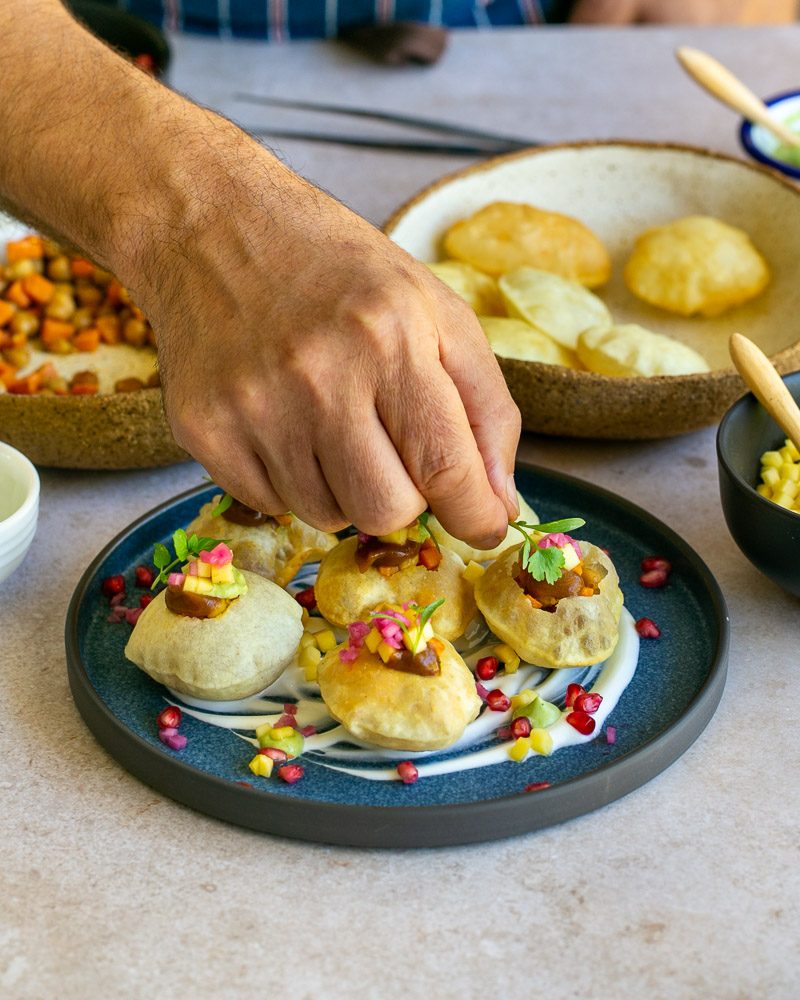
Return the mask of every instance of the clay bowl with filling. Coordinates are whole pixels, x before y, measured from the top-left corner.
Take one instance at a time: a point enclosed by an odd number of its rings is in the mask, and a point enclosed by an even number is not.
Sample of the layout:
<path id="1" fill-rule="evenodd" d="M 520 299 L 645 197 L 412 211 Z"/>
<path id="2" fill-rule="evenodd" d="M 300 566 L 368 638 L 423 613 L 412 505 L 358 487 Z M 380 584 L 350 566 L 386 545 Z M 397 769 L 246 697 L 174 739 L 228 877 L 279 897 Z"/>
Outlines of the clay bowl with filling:
<path id="1" fill-rule="evenodd" d="M 450 225 L 494 201 L 518 201 L 573 216 L 591 228 L 604 242 L 612 258 L 612 277 L 606 285 L 592 290 L 607 304 L 615 324 L 635 323 L 688 344 L 708 360 L 711 372 L 679 376 L 613 377 L 558 366 L 507 358 L 497 358 L 527 430 L 551 435 L 614 439 L 654 439 L 685 433 L 715 422 L 746 389 L 729 361 L 727 343 L 731 332 L 743 332 L 766 352 L 781 374 L 800 368 L 800 285 L 795 274 L 800 254 L 800 188 L 764 167 L 696 147 L 639 142 L 605 141 L 540 147 L 490 159 L 438 180 L 397 209 L 384 226 L 385 233 L 416 258 L 428 262 L 442 260 L 441 239 Z M 768 262 L 773 277 L 765 292 L 750 301 L 715 318 L 679 316 L 653 307 L 635 297 L 626 287 L 621 273 L 637 236 L 645 229 L 688 215 L 710 215 L 744 230 Z"/>
<path id="2" fill-rule="evenodd" d="M 76 352 L 62 356 L 34 349 L 31 362 L 20 374 L 51 361 L 59 373 L 68 379 L 78 371 L 93 370 L 98 374 L 100 392 L 93 396 L 18 395 L 0 392 L 0 440 L 23 452 L 36 465 L 89 469 L 118 469 L 161 466 L 185 460 L 189 457 L 174 441 L 164 414 L 160 388 L 147 388 L 132 392 L 113 392 L 116 381 L 128 377 L 138 377 L 144 382 L 156 370 L 154 349 L 122 345 L 101 345 L 95 352 Z M 5 244 L 33 231 L 29 225 L 0 214 L 0 259 L 4 259 Z"/>

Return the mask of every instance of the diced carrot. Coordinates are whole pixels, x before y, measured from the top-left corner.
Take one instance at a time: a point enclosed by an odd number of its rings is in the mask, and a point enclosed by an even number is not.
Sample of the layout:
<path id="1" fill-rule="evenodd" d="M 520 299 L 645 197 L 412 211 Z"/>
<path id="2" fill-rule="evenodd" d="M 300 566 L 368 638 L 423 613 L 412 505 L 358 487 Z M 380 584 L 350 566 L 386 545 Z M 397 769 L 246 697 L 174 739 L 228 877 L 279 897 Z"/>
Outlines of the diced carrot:
<path id="1" fill-rule="evenodd" d="M 100 343 L 100 331 L 95 327 L 90 327 L 81 331 L 75 335 L 72 341 L 73 345 L 77 350 L 89 352 L 97 350 Z"/>
<path id="2" fill-rule="evenodd" d="M 47 317 L 42 323 L 40 334 L 43 345 L 48 348 L 57 341 L 62 340 L 69 340 L 75 333 L 75 327 L 73 324 Z"/>
<path id="3" fill-rule="evenodd" d="M 81 384 L 74 384 L 70 386 L 70 394 L 77 395 L 90 395 L 97 394 L 99 386 L 94 384 L 79 383 Z"/>
<path id="4" fill-rule="evenodd" d="M 292 519 L 290 514 L 281 514 L 272 516 L 278 525 L 287 527 L 291 525 Z"/>
<path id="5" fill-rule="evenodd" d="M 40 274 L 35 273 L 25 277 L 22 281 L 23 288 L 26 294 L 34 301 L 40 304 L 46 304 L 52 299 L 55 289 L 55 284 Z"/>
<path id="6" fill-rule="evenodd" d="M 107 286 L 106 295 L 106 301 L 109 305 L 116 306 L 123 304 L 124 301 L 123 296 L 123 287 L 117 279 L 112 279 Z"/>
<path id="7" fill-rule="evenodd" d="M 2 300 L 0 300 L 0 327 L 6 325 L 12 317 L 16 311 L 12 303 Z"/>
<path id="8" fill-rule="evenodd" d="M 37 393 L 41 386 L 43 378 L 40 370 L 37 370 L 24 377 L 16 380 L 7 386 L 9 393 L 24 395 L 32 395 Z"/>
<path id="9" fill-rule="evenodd" d="M 419 555 L 419 563 L 429 570 L 437 570 L 442 560 L 442 555 L 433 543 L 429 546 L 424 544 L 420 550 Z"/>
<path id="10" fill-rule="evenodd" d="M 6 244 L 7 262 L 12 263 L 25 259 L 39 259 L 43 257 L 44 253 L 44 248 L 42 238 L 37 235 L 33 234 L 15 241 L 11 241 Z"/>
<path id="11" fill-rule="evenodd" d="M 27 309 L 31 304 L 31 299 L 24 290 L 23 285 L 21 280 L 15 280 L 5 291 L 5 298 L 16 305 L 23 309 Z"/>
<path id="12" fill-rule="evenodd" d="M 445 647 L 444 643 L 440 640 L 434 637 L 428 640 L 428 646 L 433 649 L 437 656 L 441 656 L 445 652 Z"/>
<path id="13" fill-rule="evenodd" d="M 121 330 L 119 317 L 113 314 L 107 314 L 98 317 L 94 324 L 98 330 L 100 338 L 104 344 L 118 344 L 121 338 Z"/>
<path id="14" fill-rule="evenodd" d="M 390 577 L 397 573 L 400 567 L 396 566 L 380 566 L 382 567 L 377 567 L 380 574 L 386 577 Z"/>
<path id="15" fill-rule="evenodd" d="M 589 596 L 594 596 L 595 591 L 593 587 L 583 587 L 580 592 L 580 596 L 588 597 Z"/>
<path id="16" fill-rule="evenodd" d="M 72 274 L 76 278 L 91 278 L 94 274 L 94 265 L 89 261 L 83 258 L 78 257 L 74 257 L 71 261 Z"/>
<path id="17" fill-rule="evenodd" d="M 534 609 L 540 609 L 542 606 L 541 602 L 540 602 L 535 598 L 531 595 L 527 594 L 525 595 L 531 604 Z"/>

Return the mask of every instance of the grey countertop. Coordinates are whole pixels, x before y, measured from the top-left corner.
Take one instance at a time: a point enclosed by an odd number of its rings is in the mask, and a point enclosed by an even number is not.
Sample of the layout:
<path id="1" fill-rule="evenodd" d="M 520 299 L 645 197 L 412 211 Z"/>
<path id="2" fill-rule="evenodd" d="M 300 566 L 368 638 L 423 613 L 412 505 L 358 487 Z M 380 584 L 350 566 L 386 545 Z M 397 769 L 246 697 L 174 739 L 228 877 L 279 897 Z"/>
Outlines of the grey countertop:
<path id="1" fill-rule="evenodd" d="M 62 626 L 69 597 L 87 562 L 123 525 L 200 479 L 197 465 L 116 474 L 43 471 L 39 532 L 23 568 L 0 588 L 0 627 L 4 679 L 0 719 L 0 996 L 22 998 L 116 996 L 358 998 L 482 996 L 701 998 L 794 997 L 800 938 L 800 762 L 797 701 L 792 686 L 798 666 L 798 603 L 753 571 L 727 534 L 719 505 L 712 429 L 657 443 L 603 444 L 526 437 L 521 456 L 574 474 L 626 496 L 677 529 L 708 563 L 724 590 L 733 622 L 729 678 L 720 708 L 703 735 L 678 762 L 646 786 L 598 812 L 533 835 L 465 848 L 402 852 L 349 850 L 280 840 L 227 826 L 172 803 L 127 774 L 98 746 L 73 707 L 66 679 Z M 442 64 L 429 69 L 383 70 L 336 46 L 308 43 L 279 46 L 174 38 L 173 86 L 245 123 L 290 123 L 288 117 L 231 102 L 235 90 L 348 102 L 447 118 L 548 140 L 621 137 L 684 141 L 736 153 L 735 117 L 699 93 L 676 66 L 671 52 L 677 43 L 705 47 L 765 95 L 798 85 L 799 29 L 547 29 L 454 34 Z M 462 159 L 360 151 L 285 141 L 280 152 L 290 164 L 375 222 L 430 180 L 467 162 Z"/>

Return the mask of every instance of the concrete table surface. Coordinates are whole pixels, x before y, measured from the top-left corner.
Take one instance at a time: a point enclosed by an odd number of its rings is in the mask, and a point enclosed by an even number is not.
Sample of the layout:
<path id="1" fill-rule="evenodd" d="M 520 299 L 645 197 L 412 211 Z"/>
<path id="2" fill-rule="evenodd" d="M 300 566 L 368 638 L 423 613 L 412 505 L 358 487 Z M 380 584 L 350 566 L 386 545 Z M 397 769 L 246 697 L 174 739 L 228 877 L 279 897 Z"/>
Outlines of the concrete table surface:
<path id="1" fill-rule="evenodd" d="M 753 570 L 726 532 L 718 500 L 713 429 L 657 443 L 585 443 L 526 437 L 521 456 L 585 478 L 634 500 L 683 534 L 714 571 L 728 599 L 733 629 L 728 685 L 717 715 L 690 751 L 653 782 L 600 811 L 534 835 L 472 847 L 413 852 L 359 851 L 285 841 L 237 829 L 181 808 L 128 775 L 96 744 L 71 703 L 65 669 L 62 626 L 70 594 L 91 556 L 133 518 L 200 480 L 197 465 L 115 474 L 43 471 L 40 529 L 24 567 L 0 588 L 3 683 L 0 707 L 0 996 L 18 998 L 117 996 L 359 998 L 500 996 L 654 998 L 794 998 L 800 939 L 800 807 L 798 709 L 793 687 L 798 657 L 798 604 Z M 172 85 L 243 122 L 303 127 L 321 122 L 237 104 L 230 97 L 237 90 L 331 100 L 440 117 L 548 140 L 621 137 L 684 141 L 736 153 L 735 117 L 700 93 L 676 66 L 671 52 L 677 43 L 706 48 L 764 95 L 799 85 L 800 29 L 542 29 L 453 34 L 445 59 L 433 69 L 381 69 L 336 46 L 311 43 L 275 46 L 175 37 Z M 469 161 L 284 142 L 280 152 L 292 166 L 377 223 L 423 184 Z"/>

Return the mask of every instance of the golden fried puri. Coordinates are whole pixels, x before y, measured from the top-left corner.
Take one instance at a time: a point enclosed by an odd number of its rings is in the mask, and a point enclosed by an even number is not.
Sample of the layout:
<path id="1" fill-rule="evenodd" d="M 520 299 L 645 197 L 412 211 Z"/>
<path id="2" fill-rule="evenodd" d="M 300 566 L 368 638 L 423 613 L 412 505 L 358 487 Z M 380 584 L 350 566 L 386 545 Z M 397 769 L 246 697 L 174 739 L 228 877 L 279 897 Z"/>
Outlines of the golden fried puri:
<path id="1" fill-rule="evenodd" d="M 758 295 L 771 280 L 768 265 L 744 231 L 708 216 L 689 216 L 646 231 L 637 238 L 633 251 L 624 268 L 624 279 L 631 292 L 648 303 L 685 316 L 695 315 L 716 316 Z"/>
<path id="2" fill-rule="evenodd" d="M 476 611 L 472 585 L 463 578 L 464 562 L 456 553 L 442 548 L 443 560 L 435 571 L 420 565 L 400 570 L 392 576 L 385 576 L 373 566 L 362 573 L 357 566 L 354 558 L 358 540 L 353 536 L 342 541 L 322 559 L 315 587 L 315 596 L 320 613 L 332 624 L 343 627 L 357 620 L 365 620 L 370 611 L 385 604 L 396 605 L 411 601 L 424 606 L 444 596 L 446 602 L 433 614 L 432 623 L 437 635 L 451 641 L 461 635 L 475 615 Z"/>
<path id="3" fill-rule="evenodd" d="M 611 316 L 605 304 L 598 297 L 578 283 L 541 270 L 529 267 L 523 267 L 503 275 L 499 280 L 498 284 L 510 316 L 520 318 L 540 332 L 571 351 L 575 350 L 580 333 L 592 326 L 608 327 L 612 324 Z"/>
<path id="4" fill-rule="evenodd" d="M 223 515 L 212 517 L 211 512 L 223 497 L 218 494 L 208 503 L 202 506 L 197 516 L 186 529 L 188 534 L 197 533 L 200 537 L 226 538 L 236 554 L 236 563 L 239 568 L 250 570 L 284 587 L 296 575 L 305 563 L 316 561 L 337 544 L 336 536 L 314 528 L 292 515 L 289 525 L 281 525 L 271 521 L 255 526 L 245 526 L 226 520 Z"/>
<path id="5" fill-rule="evenodd" d="M 475 593 L 478 605 L 492 631 L 515 650 L 524 661 L 550 668 L 585 666 L 604 661 L 615 648 L 619 634 L 618 624 L 623 604 L 623 598 L 617 573 L 609 557 L 594 545 L 581 541 L 584 570 L 596 579 L 599 593 L 593 596 L 561 598 L 553 612 L 534 608 L 512 576 L 521 546 L 506 549 L 476 582 Z"/>
<path id="6" fill-rule="evenodd" d="M 568 350 L 551 338 L 521 319 L 492 316 L 478 316 L 479 320 L 494 353 L 501 357 L 548 364 L 552 364 L 579 369 L 580 365 L 574 352 Z"/>
<path id="7" fill-rule="evenodd" d="M 477 716 L 481 706 L 473 676 L 461 657 L 449 643 L 443 643 L 444 651 L 440 657 L 441 673 L 433 676 L 421 676 L 386 667 L 378 656 L 363 648 L 355 662 L 343 663 L 339 657 L 339 647 L 328 653 L 318 665 L 318 678 L 321 695 L 331 715 L 356 738 L 377 746 L 410 751 L 436 750 L 450 746 L 461 736 L 467 724 Z"/>
<path id="8" fill-rule="evenodd" d="M 621 324 L 607 329 L 591 328 L 578 337 L 577 354 L 584 366 L 590 371 L 612 376 L 637 376 L 680 375 L 709 371 L 710 367 L 701 355 L 685 344 L 666 336 L 654 333 L 636 324 Z"/>
<path id="9" fill-rule="evenodd" d="M 503 550 L 516 543 L 519 539 L 519 532 L 509 526 L 505 539 L 492 550 L 479 550 L 470 546 L 465 542 L 456 538 L 445 531 L 436 517 L 432 514 L 428 522 L 429 529 L 442 548 L 446 548 L 454 552 L 466 563 L 473 561 L 480 562 L 495 559 Z M 529 524 L 539 524 L 539 517 L 517 490 L 517 496 L 519 507 L 519 518 Z"/>
<path id="10" fill-rule="evenodd" d="M 502 316 L 506 312 L 495 279 L 460 261 L 448 260 L 427 265 L 434 274 L 453 291 L 457 294 L 478 314 L 497 315 Z"/>
<path id="11" fill-rule="evenodd" d="M 607 250 L 599 238 L 581 222 L 569 216 L 537 208 L 533 205 L 498 201 L 484 207 L 469 217 L 454 224 L 444 236 L 443 245 L 447 256 L 461 260 L 488 274 L 499 275 L 523 266 L 530 266 L 551 272 L 576 281 L 588 287 L 595 287 L 606 282 L 611 274 L 611 261 Z"/>

